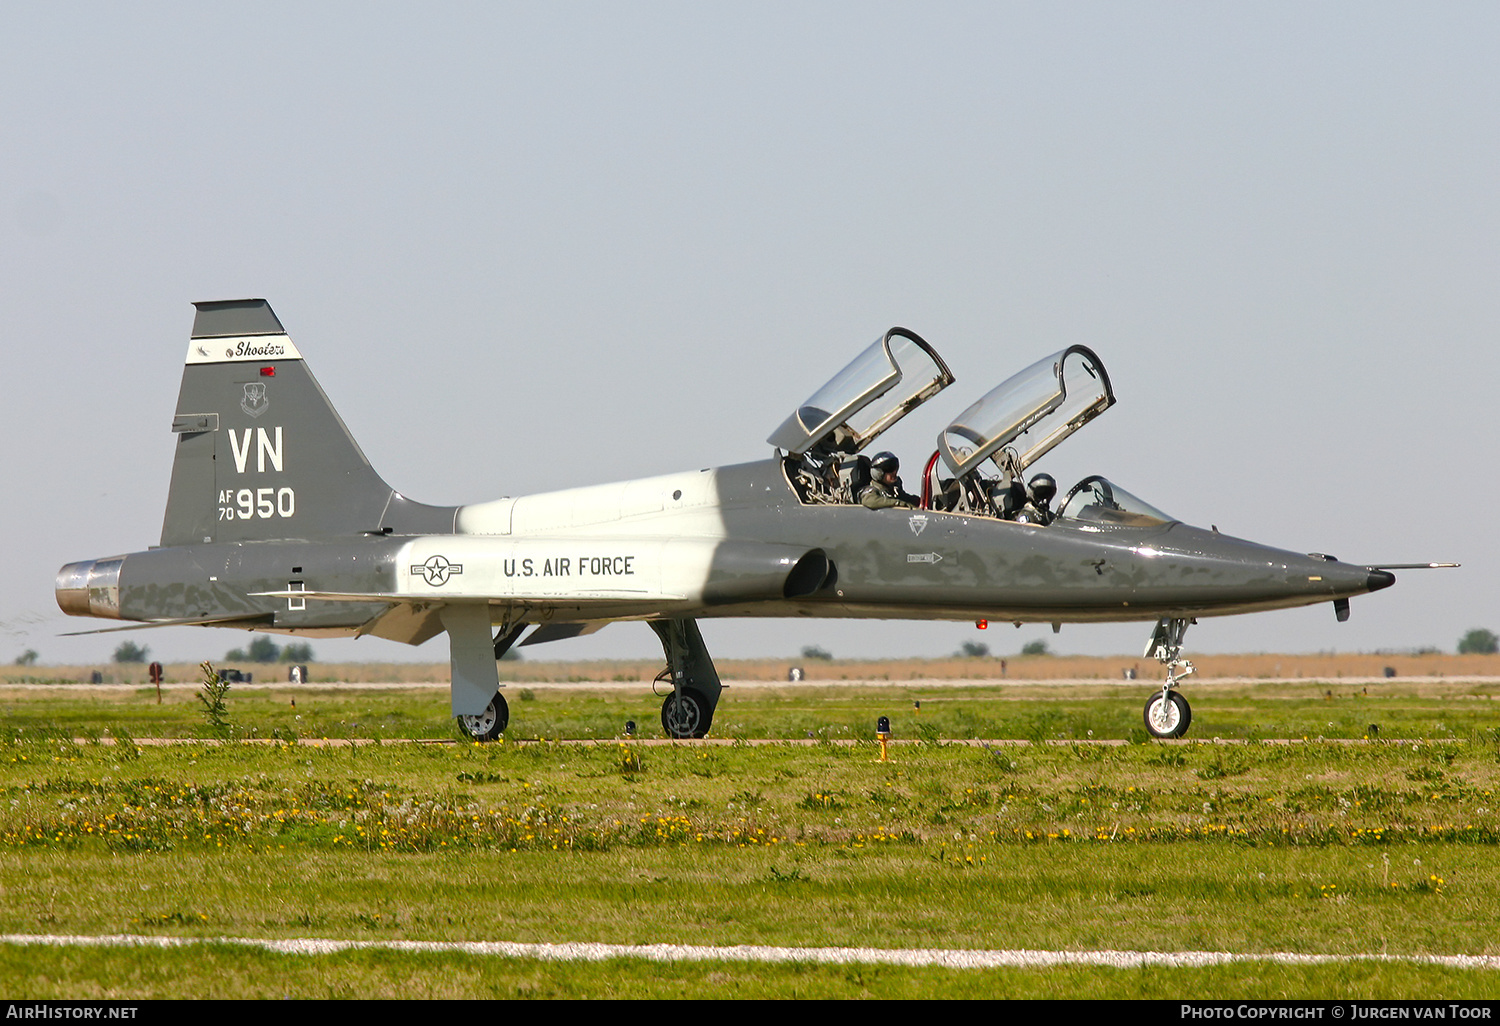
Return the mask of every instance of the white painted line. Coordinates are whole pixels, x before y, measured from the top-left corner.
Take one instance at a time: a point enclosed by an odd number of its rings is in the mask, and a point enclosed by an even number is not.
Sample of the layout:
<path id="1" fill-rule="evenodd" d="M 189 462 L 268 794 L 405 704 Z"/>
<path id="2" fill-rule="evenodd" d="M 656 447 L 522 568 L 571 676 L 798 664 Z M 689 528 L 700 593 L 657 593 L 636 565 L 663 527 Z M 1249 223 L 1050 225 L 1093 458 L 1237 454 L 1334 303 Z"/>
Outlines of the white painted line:
<path id="1" fill-rule="evenodd" d="M 138 947 L 175 948 L 209 944 L 237 945 L 285 954 L 324 955 L 359 949 L 422 953 L 447 953 L 554 961 L 600 961 L 625 958 L 657 962 L 694 962 L 713 961 L 758 963 L 876 964 L 952 968 L 1039 968 L 1071 965 L 1129 969 L 1146 967 L 1193 968 L 1240 963 L 1269 963 L 1285 965 L 1320 965 L 1359 962 L 1416 964 L 1462 969 L 1500 969 L 1500 955 L 1433 955 L 1254 953 L 1209 952 L 985 950 L 937 949 L 898 950 L 873 948 L 671 945 L 627 945 L 592 943 L 559 943 L 376 941 L 325 939 L 192 938 L 136 935 L 75 936 L 10 934 L 0 936 L 0 944 L 72 947 Z"/>

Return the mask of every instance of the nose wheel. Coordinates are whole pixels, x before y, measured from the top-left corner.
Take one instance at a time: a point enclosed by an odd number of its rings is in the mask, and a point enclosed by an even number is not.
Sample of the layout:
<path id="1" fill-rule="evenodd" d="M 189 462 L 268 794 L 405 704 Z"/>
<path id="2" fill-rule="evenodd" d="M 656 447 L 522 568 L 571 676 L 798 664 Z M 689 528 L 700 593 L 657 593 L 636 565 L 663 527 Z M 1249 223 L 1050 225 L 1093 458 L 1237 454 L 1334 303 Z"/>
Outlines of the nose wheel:
<path id="1" fill-rule="evenodd" d="M 1161 739 L 1175 739 L 1185 735 L 1191 722 L 1191 709 L 1187 700 L 1179 692 L 1164 690 L 1151 696 L 1145 705 L 1144 718 L 1147 731 L 1154 737 Z"/>
<path id="2" fill-rule="evenodd" d="M 1186 699 L 1174 689 L 1177 682 L 1195 672 L 1194 664 L 1181 658 L 1182 641 L 1187 628 L 1195 621 L 1190 618 L 1169 618 L 1158 620 L 1145 652 L 1145 657 L 1156 659 L 1167 667 L 1167 675 L 1163 687 L 1147 701 L 1144 712 L 1146 730 L 1154 737 L 1165 739 L 1179 738 L 1185 735 L 1191 722 L 1191 709 Z"/>
<path id="3" fill-rule="evenodd" d="M 457 723 L 462 734 L 470 740 L 480 742 L 489 742 L 498 739 L 508 725 L 509 712 L 507 703 L 503 696 L 497 692 L 484 711 L 477 715 L 461 715 L 457 717 Z"/>

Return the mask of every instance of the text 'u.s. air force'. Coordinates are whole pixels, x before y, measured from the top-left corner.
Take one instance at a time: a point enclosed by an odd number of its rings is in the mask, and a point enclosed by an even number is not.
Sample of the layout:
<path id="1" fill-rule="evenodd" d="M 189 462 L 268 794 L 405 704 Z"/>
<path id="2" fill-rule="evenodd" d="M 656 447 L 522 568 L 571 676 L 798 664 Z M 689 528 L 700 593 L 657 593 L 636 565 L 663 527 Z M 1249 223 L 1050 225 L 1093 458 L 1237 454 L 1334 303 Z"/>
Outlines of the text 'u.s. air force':
<path id="1" fill-rule="evenodd" d="M 503 571 L 507 577 L 558 576 L 621 576 L 634 575 L 634 555 L 592 556 L 545 558 L 541 560 L 529 558 L 503 560 Z"/>

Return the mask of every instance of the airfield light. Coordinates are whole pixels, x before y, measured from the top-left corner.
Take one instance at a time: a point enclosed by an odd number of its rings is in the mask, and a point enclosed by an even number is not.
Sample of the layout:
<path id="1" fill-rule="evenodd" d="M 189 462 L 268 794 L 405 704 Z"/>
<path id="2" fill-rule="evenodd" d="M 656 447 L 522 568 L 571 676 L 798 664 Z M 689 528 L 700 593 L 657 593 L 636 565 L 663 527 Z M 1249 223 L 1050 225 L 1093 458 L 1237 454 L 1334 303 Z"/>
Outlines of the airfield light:
<path id="1" fill-rule="evenodd" d="M 636 730 L 636 723 L 632 720 L 627 720 L 625 726 L 625 733 L 627 737 L 634 737 Z"/>
<path id="2" fill-rule="evenodd" d="M 913 707 L 914 705 L 914 713 L 919 714 L 921 706 L 920 700 L 914 700 Z"/>
<path id="3" fill-rule="evenodd" d="M 881 745 L 880 763 L 889 761 L 887 748 L 891 735 L 890 720 L 888 716 L 880 716 L 877 720 L 877 735 Z"/>

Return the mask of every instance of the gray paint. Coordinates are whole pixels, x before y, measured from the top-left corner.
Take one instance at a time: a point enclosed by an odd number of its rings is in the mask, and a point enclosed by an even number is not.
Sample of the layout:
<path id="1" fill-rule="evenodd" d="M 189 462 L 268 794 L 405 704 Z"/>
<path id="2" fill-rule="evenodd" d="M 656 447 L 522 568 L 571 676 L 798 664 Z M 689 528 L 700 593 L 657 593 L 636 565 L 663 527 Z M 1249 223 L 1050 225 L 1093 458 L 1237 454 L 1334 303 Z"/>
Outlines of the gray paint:
<path id="1" fill-rule="evenodd" d="M 184 368 L 173 429 L 208 420 L 213 430 L 183 430 L 178 436 L 161 544 L 165 546 L 288 538 L 321 538 L 372 533 L 412 534 L 453 532 L 457 508 L 419 504 L 395 493 L 370 464 L 303 359 L 188 364 Z M 206 311 L 200 305 L 199 320 L 217 328 L 225 317 L 234 322 L 252 314 L 265 324 L 280 324 L 263 300 L 248 314 L 241 307 Z"/>
<path id="2" fill-rule="evenodd" d="M 120 616 L 126 620 L 272 614 L 277 630 L 298 631 L 338 629 L 349 633 L 385 611 L 388 602 L 307 602 L 304 610 L 292 610 L 288 598 L 256 595 L 260 592 L 284 591 L 292 580 L 303 581 L 308 590 L 360 593 L 389 593 L 395 585 L 395 553 L 401 544 L 397 539 L 371 538 L 321 542 L 289 540 L 275 542 L 229 543 L 152 549 L 127 556 L 120 572 Z"/>
<path id="3" fill-rule="evenodd" d="M 1146 527 L 1081 524 L 1064 520 L 1045 527 L 961 514 L 897 509 L 871 510 L 861 506 L 801 506 L 785 479 L 777 460 L 720 468 L 717 477 L 728 535 L 825 550 L 837 570 L 836 588 L 823 590 L 799 603 L 801 611 L 829 616 L 818 607 L 838 606 L 837 615 L 963 619 L 975 616 L 1028 620 L 1153 621 L 1164 615 L 1208 615 L 1311 604 L 1370 591 L 1370 569 L 1272 548 L 1179 523 Z M 913 517 L 926 520 L 919 533 L 913 530 Z M 1149 547 L 1160 554 L 1144 555 L 1139 550 Z"/>

